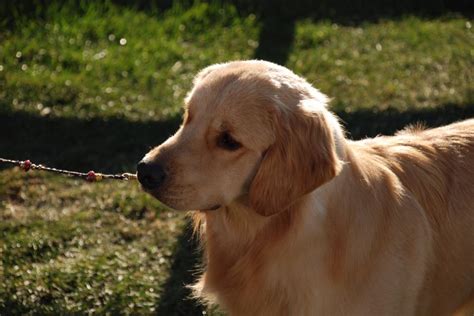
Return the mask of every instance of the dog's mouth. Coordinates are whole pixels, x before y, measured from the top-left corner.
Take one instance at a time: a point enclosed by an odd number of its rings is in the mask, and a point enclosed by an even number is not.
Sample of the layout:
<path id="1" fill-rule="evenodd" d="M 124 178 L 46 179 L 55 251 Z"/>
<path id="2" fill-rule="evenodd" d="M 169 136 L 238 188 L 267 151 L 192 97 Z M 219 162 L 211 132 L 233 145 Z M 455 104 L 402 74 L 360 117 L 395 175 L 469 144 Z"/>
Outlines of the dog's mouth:
<path id="1" fill-rule="evenodd" d="M 188 210 L 192 209 L 196 210 L 196 209 L 203 212 L 211 211 L 215 211 L 222 207 L 222 205 L 220 204 L 216 204 L 209 207 L 197 208 L 188 208 L 178 207 L 178 209 L 176 203 L 179 200 L 166 198 L 157 192 L 153 190 L 149 190 L 145 188 L 142 187 L 145 192 L 149 194 L 162 203 L 167 206 L 176 210 Z"/>
<path id="2" fill-rule="evenodd" d="M 221 209 L 221 205 L 217 204 L 218 205 L 215 205 L 209 208 L 202 209 L 199 211 L 204 211 L 202 212 L 209 211 L 215 211 L 219 209 L 220 207 Z"/>

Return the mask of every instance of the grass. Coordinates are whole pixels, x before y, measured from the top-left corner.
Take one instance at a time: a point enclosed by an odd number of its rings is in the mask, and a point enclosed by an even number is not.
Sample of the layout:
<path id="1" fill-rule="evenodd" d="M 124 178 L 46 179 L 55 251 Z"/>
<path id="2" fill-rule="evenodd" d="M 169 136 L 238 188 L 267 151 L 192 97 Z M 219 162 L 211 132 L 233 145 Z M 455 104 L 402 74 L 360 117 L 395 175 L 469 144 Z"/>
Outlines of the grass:
<path id="1" fill-rule="evenodd" d="M 130 120 L 157 119 L 179 112 L 181 101 L 190 85 L 193 75 L 201 68 L 214 62 L 251 57 L 258 33 L 255 16 L 240 18 L 232 7 L 220 8 L 203 3 L 186 10 L 177 7 L 163 14 L 153 15 L 115 6 L 95 3 L 86 7 L 82 15 L 75 14 L 71 7 L 58 8 L 54 5 L 48 9 L 46 20 L 25 20 L 13 31 L 2 35 L 2 54 L 0 58 L 2 69 L 0 80 L 3 86 L 2 104 L 16 111 L 25 111 L 36 114 L 80 118 L 122 116 Z"/>
<path id="2" fill-rule="evenodd" d="M 301 18 L 288 28 L 289 40 L 276 37 L 267 42 L 261 37 L 267 23 L 256 14 L 238 12 L 234 6 L 199 3 L 186 7 L 176 5 L 165 11 L 143 11 L 113 4 L 92 2 L 80 6 L 51 4 L 37 16 L 17 16 L 14 25 L 0 31 L 0 157 L 26 159 L 65 168 L 116 172 L 133 170 L 135 164 L 150 147 L 163 141 L 179 124 L 182 100 L 196 71 L 208 64 L 230 60 L 270 56 L 276 52 L 284 57 L 283 63 L 305 77 L 333 98 L 332 107 L 344 120 L 353 137 L 392 132 L 404 125 L 421 119 L 434 126 L 474 115 L 474 32 L 471 19 L 456 14 L 429 19 L 413 16 L 345 24 Z M 93 184 L 39 172 L 22 173 L 16 168 L 0 170 L 0 314 L 141 314 L 180 315 L 219 314 L 215 310 L 186 299 L 189 293 L 183 285 L 192 281 L 198 260 L 198 251 L 188 232 L 184 214 L 171 211 L 141 192 L 136 183 L 108 182 Z"/>
<path id="3" fill-rule="evenodd" d="M 100 183 L 92 186 L 80 180 L 75 180 L 39 173 L 21 174 L 17 168 L 3 171 L 0 181 L 1 193 L 0 236 L 2 243 L 3 280 L 0 289 L 0 303 L 3 313 L 30 313 L 39 314 L 74 313 L 150 313 L 155 311 L 172 262 L 172 256 L 176 247 L 176 240 L 184 225 L 182 214 L 166 210 L 156 201 L 142 194 L 135 183 Z"/>
<path id="4" fill-rule="evenodd" d="M 182 99 L 190 86 L 193 75 L 201 68 L 212 63 L 236 59 L 252 58 L 259 41 L 258 35 L 261 25 L 255 15 L 242 16 L 230 5 L 222 7 L 201 3 L 186 9 L 176 7 L 164 13 L 149 14 L 111 5 L 89 4 L 80 16 L 70 7 L 49 6 L 46 19 L 20 19 L 17 27 L 0 35 L 2 53 L 0 57 L 0 105 L 15 111 L 26 111 L 37 115 L 80 118 L 101 117 L 124 117 L 129 120 L 153 120 L 179 113 Z M 287 65 L 307 78 L 334 99 L 333 106 L 340 109 L 347 107 L 386 108 L 391 106 L 402 109 L 435 106 L 449 103 L 471 104 L 474 98 L 472 70 L 474 66 L 474 32 L 470 21 L 460 17 L 425 20 L 414 17 L 350 26 L 338 25 L 328 21 L 316 22 L 305 20 L 297 22 Z"/>
<path id="5" fill-rule="evenodd" d="M 436 107 L 445 104 L 472 104 L 474 99 L 474 50 L 470 44 L 474 43 L 474 34 L 469 21 L 458 19 L 422 20 L 413 16 L 397 20 L 385 21 L 378 23 L 366 23 L 356 27 L 346 27 L 328 23 L 313 23 L 309 21 L 299 22 L 296 31 L 296 40 L 294 49 L 290 56 L 288 66 L 307 78 L 324 92 L 333 97 L 333 108 L 338 109 L 354 110 L 359 108 L 382 109 L 392 107 L 402 110 L 414 108 Z"/>

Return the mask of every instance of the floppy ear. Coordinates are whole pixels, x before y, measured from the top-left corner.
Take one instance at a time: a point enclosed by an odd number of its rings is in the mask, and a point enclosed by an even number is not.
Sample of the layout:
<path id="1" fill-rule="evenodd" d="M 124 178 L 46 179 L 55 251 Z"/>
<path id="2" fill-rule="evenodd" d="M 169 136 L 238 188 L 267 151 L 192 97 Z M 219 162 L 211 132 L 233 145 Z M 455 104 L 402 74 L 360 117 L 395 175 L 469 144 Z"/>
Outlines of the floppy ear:
<path id="1" fill-rule="evenodd" d="M 276 142 L 268 149 L 256 174 L 250 186 L 249 197 L 250 206 L 260 214 L 265 216 L 269 216 L 279 212 L 285 210 L 301 197 L 317 188 L 337 175 L 341 168 L 341 163 L 338 158 L 335 149 L 335 144 L 331 129 L 324 113 L 320 112 L 311 112 L 298 105 L 297 111 L 287 112 L 277 112 L 275 122 Z"/>

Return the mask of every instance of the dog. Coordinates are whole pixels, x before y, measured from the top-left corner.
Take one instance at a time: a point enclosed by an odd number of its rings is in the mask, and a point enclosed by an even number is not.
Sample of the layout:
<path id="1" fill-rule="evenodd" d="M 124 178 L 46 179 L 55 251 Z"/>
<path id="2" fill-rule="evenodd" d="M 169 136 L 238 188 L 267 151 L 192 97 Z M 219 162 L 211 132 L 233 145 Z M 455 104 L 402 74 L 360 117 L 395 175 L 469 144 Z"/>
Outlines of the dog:
<path id="1" fill-rule="evenodd" d="M 474 119 L 432 129 L 410 127 L 390 137 L 384 136 L 356 141 L 349 140 L 335 115 L 327 109 L 328 98 L 303 79 L 288 69 L 269 62 L 252 60 L 211 65 L 198 73 L 186 98 L 184 120 L 176 134 L 146 154 L 136 169 L 143 189 L 173 209 L 194 211 L 193 219 L 204 248 L 205 271 L 192 288 L 196 296 L 219 305 L 232 315 L 451 315 L 474 300 Z"/>

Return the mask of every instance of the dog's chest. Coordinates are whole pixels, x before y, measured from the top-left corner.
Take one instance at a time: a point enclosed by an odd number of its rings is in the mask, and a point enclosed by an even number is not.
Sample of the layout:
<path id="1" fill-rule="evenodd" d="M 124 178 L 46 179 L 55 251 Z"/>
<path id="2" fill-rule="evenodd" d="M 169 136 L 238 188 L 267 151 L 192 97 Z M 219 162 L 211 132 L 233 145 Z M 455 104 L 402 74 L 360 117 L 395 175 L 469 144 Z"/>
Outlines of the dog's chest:
<path id="1" fill-rule="evenodd" d="M 281 248 L 253 258 L 243 256 L 218 279 L 215 279 L 218 299 L 230 311 L 230 315 L 304 315 L 327 314 L 335 305 L 332 299 L 335 295 L 326 271 L 321 263 L 323 254 L 317 249 L 287 249 Z"/>

